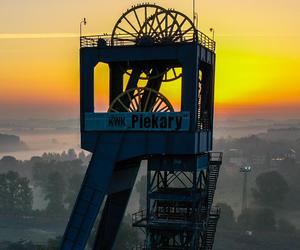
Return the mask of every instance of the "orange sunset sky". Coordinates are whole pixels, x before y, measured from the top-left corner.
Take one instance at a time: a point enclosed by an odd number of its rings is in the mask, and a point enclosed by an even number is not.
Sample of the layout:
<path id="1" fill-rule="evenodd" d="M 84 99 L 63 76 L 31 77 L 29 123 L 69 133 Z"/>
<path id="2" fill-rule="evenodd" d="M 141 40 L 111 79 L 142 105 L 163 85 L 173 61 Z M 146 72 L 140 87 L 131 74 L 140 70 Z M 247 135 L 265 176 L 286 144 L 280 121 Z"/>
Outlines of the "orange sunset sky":
<path id="1" fill-rule="evenodd" d="M 84 27 L 84 34 L 110 33 L 116 21 L 123 12 L 132 5 L 142 1 L 112 0 L 108 1 L 96 0 L 0 0 L 0 119 L 33 118 L 70 118 L 79 116 L 79 33 L 79 22 L 85 16 L 88 21 L 88 25 Z M 209 28 L 213 27 L 216 31 L 217 51 L 216 88 L 216 100 L 217 116 L 224 117 L 233 117 L 238 116 L 253 117 L 298 118 L 300 113 L 300 0 L 198 0 L 196 9 L 199 16 L 199 29 L 210 36 Z M 192 16 L 192 1 L 182 0 L 158 0 L 154 2 L 166 7 L 171 7 Z"/>

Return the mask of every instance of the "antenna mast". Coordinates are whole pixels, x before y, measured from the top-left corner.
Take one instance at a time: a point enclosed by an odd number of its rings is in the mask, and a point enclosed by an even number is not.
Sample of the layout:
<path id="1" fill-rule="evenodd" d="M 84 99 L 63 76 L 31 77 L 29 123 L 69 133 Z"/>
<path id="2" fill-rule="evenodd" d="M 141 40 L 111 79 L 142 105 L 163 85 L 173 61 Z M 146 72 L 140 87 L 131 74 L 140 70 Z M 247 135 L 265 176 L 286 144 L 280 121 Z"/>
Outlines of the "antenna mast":
<path id="1" fill-rule="evenodd" d="M 195 11 L 195 0 L 193 0 L 193 24 L 195 25 L 196 12 Z"/>
<path id="2" fill-rule="evenodd" d="M 196 0 L 193 0 L 193 23 L 197 29 L 198 31 L 198 14 L 196 12 Z"/>

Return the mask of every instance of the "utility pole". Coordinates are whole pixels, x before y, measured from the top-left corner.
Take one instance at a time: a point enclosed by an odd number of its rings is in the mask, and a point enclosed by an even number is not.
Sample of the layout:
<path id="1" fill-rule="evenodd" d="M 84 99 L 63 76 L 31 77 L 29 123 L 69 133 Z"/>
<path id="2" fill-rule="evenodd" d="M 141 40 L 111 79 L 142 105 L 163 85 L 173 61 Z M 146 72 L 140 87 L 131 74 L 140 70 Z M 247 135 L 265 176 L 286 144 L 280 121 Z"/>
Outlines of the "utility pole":
<path id="1" fill-rule="evenodd" d="M 84 27 L 87 23 L 87 21 L 85 17 L 80 23 L 80 41 L 81 43 L 82 31 L 82 27 L 84 24 Z"/>
<path id="2" fill-rule="evenodd" d="M 196 5 L 195 0 L 193 0 L 193 23 L 195 26 L 196 20 L 196 11 L 195 10 L 196 6 L 194 5 Z"/>
<path id="3" fill-rule="evenodd" d="M 212 39 L 215 40 L 215 32 L 214 28 L 210 28 L 210 32 L 212 33 Z"/>
<path id="4" fill-rule="evenodd" d="M 240 172 L 244 174 L 243 186 L 242 195 L 242 202 L 241 213 L 243 213 L 248 207 L 248 175 L 251 171 L 251 166 L 245 166 L 240 168 Z"/>

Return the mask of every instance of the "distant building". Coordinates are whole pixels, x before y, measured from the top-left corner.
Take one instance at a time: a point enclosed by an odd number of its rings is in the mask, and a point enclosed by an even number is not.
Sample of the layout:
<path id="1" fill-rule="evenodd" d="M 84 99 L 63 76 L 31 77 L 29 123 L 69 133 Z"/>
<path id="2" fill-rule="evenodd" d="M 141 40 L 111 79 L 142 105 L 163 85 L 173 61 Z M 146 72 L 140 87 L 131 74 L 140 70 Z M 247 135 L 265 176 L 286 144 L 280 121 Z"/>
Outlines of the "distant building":
<path id="1" fill-rule="evenodd" d="M 272 158 L 271 161 L 271 167 L 283 167 L 287 165 L 287 164 L 292 165 L 294 165 L 296 162 L 296 151 L 293 149 L 289 149 L 288 151 L 280 155 L 278 155 Z"/>
<path id="2" fill-rule="evenodd" d="M 290 149 L 285 155 L 286 159 L 295 160 L 296 160 L 296 151 L 294 149 Z"/>

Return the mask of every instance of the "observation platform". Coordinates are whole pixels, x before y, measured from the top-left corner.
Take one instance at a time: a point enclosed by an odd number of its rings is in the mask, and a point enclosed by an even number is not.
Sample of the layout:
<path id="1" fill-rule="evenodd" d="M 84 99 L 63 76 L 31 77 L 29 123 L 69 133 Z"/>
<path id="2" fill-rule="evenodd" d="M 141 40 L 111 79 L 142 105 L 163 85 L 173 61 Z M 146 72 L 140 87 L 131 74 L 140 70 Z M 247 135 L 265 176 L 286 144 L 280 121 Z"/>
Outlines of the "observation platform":
<path id="1" fill-rule="evenodd" d="M 207 49 L 212 52 L 215 52 L 216 46 L 216 42 L 205 34 L 200 31 L 194 32 L 188 32 L 184 31 L 183 38 L 182 40 L 168 43 L 169 42 L 161 43 L 153 43 L 137 44 L 137 41 L 132 39 L 132 36 L 124 34 L 117 34 L 118 39 L 115 41 L 112 40 L 112 34 L 105 33 L 101 35 L 81 36 L 80 41 L 80 48 L 88 48 L 103 47 L 107 46 L 109 47 L 132 46 L 156 46 L 154 45 L 160 46 L 168 44 L 181 43 L 196 43 Z M 138 33 L 132 35 L 138 36 Z"/>

